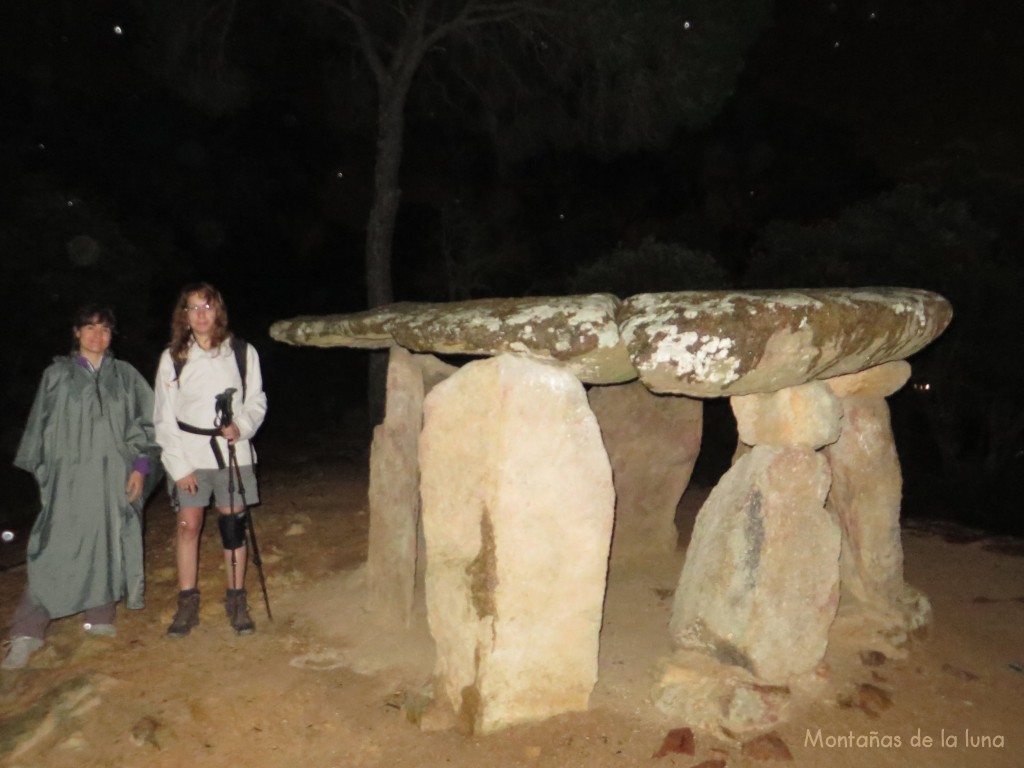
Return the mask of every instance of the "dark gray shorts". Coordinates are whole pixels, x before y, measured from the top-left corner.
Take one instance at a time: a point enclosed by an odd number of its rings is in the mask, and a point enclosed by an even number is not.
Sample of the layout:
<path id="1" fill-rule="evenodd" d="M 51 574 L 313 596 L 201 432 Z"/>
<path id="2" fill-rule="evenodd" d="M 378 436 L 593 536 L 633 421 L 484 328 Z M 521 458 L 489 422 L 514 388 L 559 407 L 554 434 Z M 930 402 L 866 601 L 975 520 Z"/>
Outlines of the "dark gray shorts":
<path id="1" fill-rule="evenodd" d="M 216 507 L 251 505 L 259 503 L 258 486 L 253 465 L 238 465 L 241 478 L 241 486 L 244 490 L 244 499 L 240 489 L 238 479 L 235 478 L 233 497 L 229 490 L 229 478 L 228 469 L 201 469 L 195 471 L 198 486 L 196 494 L 184 493 L 173 481 L 169 481 L 172 489 L 172 499 L 176 499 L 175 509 L 195 507 L 204 508 L 208 506 L 212 499 Z"/>

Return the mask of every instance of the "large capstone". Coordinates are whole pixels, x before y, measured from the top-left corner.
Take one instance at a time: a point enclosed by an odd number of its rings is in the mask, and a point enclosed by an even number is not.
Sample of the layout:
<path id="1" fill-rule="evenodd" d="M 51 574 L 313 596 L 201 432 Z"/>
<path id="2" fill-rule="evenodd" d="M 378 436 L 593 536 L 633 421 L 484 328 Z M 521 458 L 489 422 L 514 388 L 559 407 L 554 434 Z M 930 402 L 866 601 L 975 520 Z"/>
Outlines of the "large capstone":
<path id="1" fill-rule="evenodd" d="M 464 727 L 475 732 L 489 732 L 517 723 L 585 709 L 597 677 L 597 654 L 614 506 L 611 468 L 582 384 L 568 372 L 540 362 L 505 355 L 467 364 L 427 395 L 420 445 L 422 515 L 427 551 L 426 594 L 429 626 L 436 645 L 436 692 L 453 707 Z"/>
<path id="2" fill-rule="evenodd" d="M 413 351 L 478 356 L 491 356 L 506 353 L 547 361 L 566 368 L 586 383 L 617 383 L 635 379 L 637 374 L 620 339 L 615 317 L 620 301 L 610 294 L 561 297 L 500 298 L 436 304 L 409 303 L 392 305 L 356 314 L 297 318 L 277 322 L 271 328 L 271 336 L 277 340 L 294 344 L 318 346 L 385 347 L 394 343 Z"/>
<path id="3" fill-rule="evenodd" d="M 619 312 L 620 332 L 642 381 L 653 391 L 703 397 L 772 392 L 816 379 L 837 376 L 909 356 L 929 343 L 945 329 L 953 313 L 945 298 L 927 291 L 899 288 L 859 288 L 795 291 L 699 292 L 640 294 L 625 301 Z"/>

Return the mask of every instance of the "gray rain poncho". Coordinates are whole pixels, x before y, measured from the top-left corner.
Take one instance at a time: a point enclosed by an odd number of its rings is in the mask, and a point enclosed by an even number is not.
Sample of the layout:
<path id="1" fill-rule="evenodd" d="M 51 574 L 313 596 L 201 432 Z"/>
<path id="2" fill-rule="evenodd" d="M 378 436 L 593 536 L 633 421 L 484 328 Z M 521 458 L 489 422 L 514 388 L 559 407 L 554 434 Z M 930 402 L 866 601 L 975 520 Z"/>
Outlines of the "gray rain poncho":
<path id="1" fill-rule="evenodd" d="M 44 372 L 13 464 L 34 474 L 40 490 L 41 508 L 30 535 L 27 549 L 28 591 L 53 619 L 124 599 L 127 608 L 142 609 L 144 586 L 142 525 L 142 505 L 161 475 L 152 421 L 153 391 L 136 369 L 107 355 L 96 373 L 81 366 L 73 356 L 56 358 Z M 135 459 L 148 457 L 149 469 L 142 497 L 130 505 L 125 488 Z"/>

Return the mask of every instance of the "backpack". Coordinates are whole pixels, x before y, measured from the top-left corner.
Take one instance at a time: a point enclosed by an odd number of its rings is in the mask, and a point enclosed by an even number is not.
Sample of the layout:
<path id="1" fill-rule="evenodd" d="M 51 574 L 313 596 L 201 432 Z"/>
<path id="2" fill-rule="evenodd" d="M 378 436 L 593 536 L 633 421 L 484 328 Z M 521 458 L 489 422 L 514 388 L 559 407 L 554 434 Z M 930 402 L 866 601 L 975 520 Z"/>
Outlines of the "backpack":
<path id="1" fill-rule="evenodd" d="M 246 341 L 237 336 L 231 336 L 231 343 L 242 384 L 242 401 L 243 403 L 246 395 L 247 363 L 247 349 L 248 345 Z M 180 375 L 186 361 L 179 361 L 175 359 L 173 363 L 175 379 L 180 388 Z"/>

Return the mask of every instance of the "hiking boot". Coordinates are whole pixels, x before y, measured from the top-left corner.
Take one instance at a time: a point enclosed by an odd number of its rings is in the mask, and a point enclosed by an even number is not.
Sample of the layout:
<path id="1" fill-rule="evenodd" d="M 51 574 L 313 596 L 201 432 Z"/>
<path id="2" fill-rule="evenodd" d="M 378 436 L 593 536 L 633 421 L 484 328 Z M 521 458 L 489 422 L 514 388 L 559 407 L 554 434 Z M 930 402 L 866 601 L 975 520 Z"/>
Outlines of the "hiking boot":
<path id="1" fill-rule="evenodd" d="M 43 647 L 44 641 L 39 638 L 27 636 L 20 636 L 10 639 L 6 655 L 0 664 L 0 668 L 7 670 L 23 669 L 27 664 L 28 659 L 31 654 Z"/>
<path id="2" fill-rule="evenodd" d="M 232 627 L 238 635 L 248 635 L 254 633 L 255 626 L 249 613 L 246 590 L 242 588 L 237 590 L 228 589 L 226 594 L 225 603 L 226 612 Z"/>
<path id="3" fill-rule="evenodd" d="M 179 591 L 177 610 L 167 631 L 167 636 L 176 638 L 187 636 L 193 627 L 199 625 L 199 613 L 200 597 L 198 589 Z"/>

